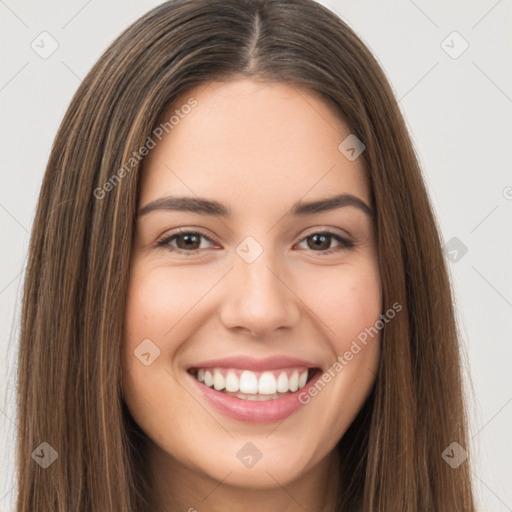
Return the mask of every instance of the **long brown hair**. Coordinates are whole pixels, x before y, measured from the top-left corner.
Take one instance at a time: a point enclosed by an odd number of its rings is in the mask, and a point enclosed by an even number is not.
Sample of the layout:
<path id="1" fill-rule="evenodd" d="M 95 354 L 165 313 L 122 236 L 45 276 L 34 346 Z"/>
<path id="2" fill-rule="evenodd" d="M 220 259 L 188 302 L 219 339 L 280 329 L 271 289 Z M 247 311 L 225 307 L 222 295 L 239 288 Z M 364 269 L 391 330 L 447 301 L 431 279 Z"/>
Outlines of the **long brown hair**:
<path id="1" fill-rule="evenodd" d="M 342 462 L 338 510 L 369 512 L 474 511 L 468 460 L 453 469 L 441 455 L 453 441 L 468 449 L 467 427 L 457 334 L 448 275 L 436 223 L 409 135 L 388 81 L 371 53 L 352 30 L 332 12 L 311 0 L 175 0 L 156 7 L 133 24 L 105 51 L 76 92 L 61 124 L 50 155 L 34 221 L 24 290 L 18 376 L 18 414 L 20 430 L 17 444 L 18 512 L 88 512 L 149 512 L 145 435 L 131 418 L 121 396 L 121 351 L 127 285 L 141 162 L 126 164 L 142 147 L 163 113 L 176 98 L 201 83 L 247 77 L 304 86 L 321 94 L 367 147 L 361 156 L 371 190 L 383 293 L 383 311 L 397 301 L 404 310 L 384 328 L 380 365 L 372 393 L 338 445 Z M 44 469 L 31 454 L 45 441 L 59 454 L 56 461 Z"/>

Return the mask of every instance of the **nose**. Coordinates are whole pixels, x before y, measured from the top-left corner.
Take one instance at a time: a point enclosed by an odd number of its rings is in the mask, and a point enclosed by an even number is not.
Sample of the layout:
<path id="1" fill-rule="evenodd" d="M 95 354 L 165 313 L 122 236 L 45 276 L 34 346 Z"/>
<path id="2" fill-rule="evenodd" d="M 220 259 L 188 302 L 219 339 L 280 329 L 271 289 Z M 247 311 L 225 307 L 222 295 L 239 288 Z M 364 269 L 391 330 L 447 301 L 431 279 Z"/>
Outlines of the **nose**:
<path id="1" fill-rule="evenodd" d="M 234 267 L 227 277 L 226 290 L 220 312 L 221 323 L 228 329 L 233 329 L 247 332 L 256 337 L 264 337 L 272 334 L 278 330 L 293 328 L 298 322 L 300 317 L 300 300 L 293 288 L 293 280 L 282 264 L 277 262 L 272 256 L 270 251 L 264 250 L 260 257 L 251 263 L 245 261 L 237 255 L 234 255 Z"/>

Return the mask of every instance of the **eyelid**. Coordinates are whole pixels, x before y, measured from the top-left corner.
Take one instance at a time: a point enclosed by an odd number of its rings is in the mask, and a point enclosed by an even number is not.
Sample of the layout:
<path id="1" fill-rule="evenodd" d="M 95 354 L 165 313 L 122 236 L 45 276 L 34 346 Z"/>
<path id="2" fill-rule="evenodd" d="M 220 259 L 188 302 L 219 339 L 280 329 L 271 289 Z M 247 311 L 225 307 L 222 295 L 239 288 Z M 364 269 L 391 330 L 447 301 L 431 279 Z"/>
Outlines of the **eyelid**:
<path id="1" fill-rule="evenodd" d="M 346 240 L 355 242 L 354 237 L 347 231 L 340 228 L 333 227 L 329 226 L 317 226 L 307 230 L 306 233 L 302 236 L 301 241 L 306 237 L 310 236 L 314 234 L 327 233 L 331 235 L 335 235 L 340 237 Z"/>

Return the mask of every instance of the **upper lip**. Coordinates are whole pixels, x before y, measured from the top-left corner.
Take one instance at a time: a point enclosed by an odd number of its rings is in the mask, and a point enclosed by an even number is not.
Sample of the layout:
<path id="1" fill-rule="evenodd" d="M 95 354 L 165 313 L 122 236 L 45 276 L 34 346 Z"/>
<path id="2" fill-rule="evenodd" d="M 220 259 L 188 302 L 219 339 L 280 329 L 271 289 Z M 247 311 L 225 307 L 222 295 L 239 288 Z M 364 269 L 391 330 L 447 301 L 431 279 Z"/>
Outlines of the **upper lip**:
<path id="1" fill-rule="evenodd" d="M 189 370 L 193 368 L 226 368 L 243 369 L 255 371 L 263 371 L 294 367 L 319 368 L 319 365 L 311 362 L 286 356 L 276 356 L 259 359 L 246 356 L 231 357 L 204 361 L 192 365 L 188 365 L 186 369 Z"/>

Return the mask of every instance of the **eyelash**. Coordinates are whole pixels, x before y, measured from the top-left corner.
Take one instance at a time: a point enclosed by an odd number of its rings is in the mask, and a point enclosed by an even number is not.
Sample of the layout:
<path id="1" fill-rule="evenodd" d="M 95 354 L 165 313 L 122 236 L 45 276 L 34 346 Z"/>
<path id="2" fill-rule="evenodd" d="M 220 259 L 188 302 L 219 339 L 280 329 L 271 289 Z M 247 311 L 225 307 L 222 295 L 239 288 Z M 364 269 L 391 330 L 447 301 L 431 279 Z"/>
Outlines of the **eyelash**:
<path id="1" fill-rule="evenodd" d="M 156 243 L 156 247 L 161 248 L 187 256 L 192 256 L 197 254 L 202 249 L 185 250 L 170 246 L 170 242 L 179 236 L 186 235 L 197 235 L 207 240 L 212 243 L 216 243 L 201 232 L 183 229 L 161 239 Z M 354 243 L 336 233 L 329 231 L 317 231 L 309 234 L 298 242 L 301 243 L 307 239 L 315 235 L 319 235 L 330 236 L 340 243 L 340 246 L 320 251 L 316 251 L 310 250 L 315 253 L 315 252 L 320 253 L 321 256 L 328 255 L 343 250 L 354 248 Z"/>

